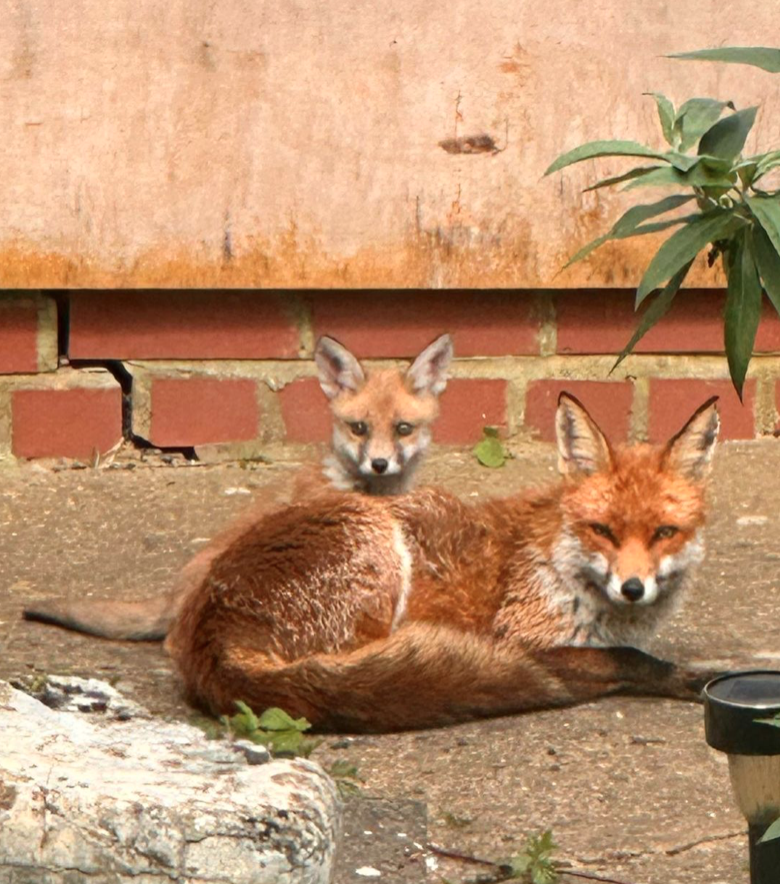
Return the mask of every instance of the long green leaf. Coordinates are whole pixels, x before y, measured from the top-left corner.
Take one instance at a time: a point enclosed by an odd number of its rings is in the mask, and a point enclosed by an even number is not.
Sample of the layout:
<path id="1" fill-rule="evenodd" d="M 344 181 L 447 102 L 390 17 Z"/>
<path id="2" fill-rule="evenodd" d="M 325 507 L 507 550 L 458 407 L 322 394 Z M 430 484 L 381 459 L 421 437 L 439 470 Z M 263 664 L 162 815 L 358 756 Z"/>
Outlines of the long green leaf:
<path id="1" fill-rule="evenodd" d="M 717 172 L 713 171 L 700 163 L 687 172 L 682 172 L 670 166 L 659 168 L 637 179 L 627 186 L 624 190 L 630 190 L 638 187 L 649 186 L 706 187 L 716 187 L 728 189 L 733 186 L 736 180 L 736 175 L 729 177 Z"/>
<path id="2" fill-rule="evenodd" d="M 627 172 L 621 175 L 603 179 L 583 190 L 583 192 L 587 192 L 621 183 L 625 181 L 640 177 L 658 169 L 663 169 L 668 167 L 655 165 L 657 166 L 638 167 Z"/>
<path id="3" fill-rule="evenodd" d="M 693 199 L 693 195 L 672 195 L 651 204 L 636 206 L 628 210 L 615 224 L 610 232 L 613 234 L 624 235 L 636 229 L 638 225 L 649 219 L 676 209 Z"/>
<path id="4" fill-rule="evenodd" d="M 735 108 L 732 102 L 724 102 L 709 98 L 693 98 L 685 102 L 678 110 L 674 125 L 675 132 L 679 140 L 679 150 L 684 152 L 696 144 L 702 135 L 718 120 L 725 108 Z"/>
<path id="5" fill-rule="evenodd" d="M 756 180 L 772 169 L 780 165 L 780 149 L 766 154 L 759 158 L 758 158 L 757 170 L 753 180 Z"/>
<path id="6" fill-rule="evenodd" d="M 725 328 L 724 332 L 726 353 L 732 381 L 741 401 L 745 378 L 751 357 L 761 314 L 761 304 L 762 292 L 753 250 L 751 232 L 749 228 L 740 233 L 730 264 L 727 297 L 724 314 Z"/>
<path id="7" fill-rule="evenodd" d="M 587 143 L 559 156 L 543 174 L 548 175 L 569 165 L 589 159 L 606 156 L 626 156 L 649 157 L 665 160 L 664 155 L 644 145 L 631 141 L 595 141 Z"/>
<path id="8" fill-rule="evenodd" d="M 736 181 L 734 174 L 735 170 L 733 161 L 705 154 L 703 154 L 698 157 L 700 167 L 713 174 L 731 178 L 731 180 Z"/>
<path id="9" fill-rule="evenodd" d="M 773 246 L 764 229 L 757 224 L 753 229 L 753 242 L 757 266 L 760 274 L 763 285 L 769 299 L 780 315 L 780 256 Z"/>
<path id="10" fill-rule="evenodd" d="M 650 304 L 642 316 L 636 330 L 626 346 L 619 355 L 610 372 L 614 371 L 617 367 L 632 351 L 640 339 L 661 319 L 667 314 L 680 287 L 693 263 L 688 261 L 672 278 L 654 300 Z"/>
<path id="11" fill-rule="evenodd" d="M 637 290 L 636 301 L 638 307 L 649 293 L 666 282 L 686 264 L 694 259 L 698 252 L 711 242 L 719 239 L 735 229 L 740 223 L 731 211 L 717 209 L 697 216 L 665 241 L 650 263 Z"/>
<path id="12" fill-rule="evenodd" d="M 772 73 L 780 73 L 780 49 L 763 47 L 722 47 L 668 55 L 669 58 L 688 60 L 704 60 L 751 65 Z"/>
<path id="13" fill-rule="evenodd" d="M 754 160 L 744 160 L 732 167 L 738 174 L 741 182 L 744 188 L 750 186 L 754 180 L 758 170 L 758 163 Z"/>
<path id="14" fill-rule="evenodd" d="M 756 196 L 745 198 L 751 212 L 766 232 L 776 251 L 780 254 L 780 195 L 769 197 Z"/>
<path id="15" fill-rule="evenodd" d="M 773 822 L 767 829 L 759 840 L 759 844 L 780 838 L 780 819 Z"/>
<path id="16" fill-rule="evenodd" d="M 687 222 L 697 216 L 683 216 L 666 221 L 641 225 L 630 231 L 613 234 L 605 234 L 593 240 L 581 249 L 566 263 L 562 269 L 566 269 L 584 258 L 608 241 L 646 235 L 656 233 Z"/>
<path id="17" fill-rule="evenodd" d="M 674 147 L 676 140 L 674 130 L 674 125 L 676 117 L 674 106 L 668 98 L 660 93 L 643 93 L 653 97 L 656 103 L 660 122 L 665 139 L 670 146 Z"/>
<path id="18" fill-rule="evenodd" d="M 700 159 L 699 157 L 673 151 L 668 151 L 665 156 L 672 166 L 682 172 L 687 172 L 699 163 Z"/>
<path id="19" fill-rule="evenodd" d="M 626 238 L 659 232 L 681 224 L 686 224 L 698 217 L 698 213 L 689 215 L 679 216 L 670 220 L 644 224 L 634 229 L 631 233 L 622 235 L 620 238 Z"/>
<path id="20" fill-rule="evenodd" d="M 747 137 L 754 123 L 757 110 L 755 106 L 738 111 L 715 124 L 703 134 L 699 143 L 698 153 L 708 155 L 727 160 L 732 160 L 739 155 L 743 148 Z"/>
<path id="21" fill-rule="evenodd" d="M 639 226 L 648 219 L 676 209 L 692 199 L 692 196 L 674 195 L 652 204 L 632 207 L 624 213 L 607 233 L 593 240 L 578 251 L 567 263 L 564 269 L 581 260 L 609 240 L 629 237 L 635 234 Z M 676 219 L 652 230 L 646 230 L 642 232 L 650 233 L 674 224 L 682 223 L 683 219 Z"/>

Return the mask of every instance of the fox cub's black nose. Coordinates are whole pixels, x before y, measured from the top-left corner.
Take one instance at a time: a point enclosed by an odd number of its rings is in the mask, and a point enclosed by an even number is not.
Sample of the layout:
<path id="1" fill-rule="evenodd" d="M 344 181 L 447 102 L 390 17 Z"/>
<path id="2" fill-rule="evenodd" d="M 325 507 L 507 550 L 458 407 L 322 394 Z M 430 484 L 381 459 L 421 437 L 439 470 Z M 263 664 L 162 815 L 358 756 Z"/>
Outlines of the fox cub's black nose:
<path id="1" fill-rule="evenodd" d="M 644 594 L 644 586 L 642 581 L 639 578 L 633 577 L 624 582 L 621 587 L 621 593 L 628 601 L 635 602 L 641 599 Z"/>
<path id="2" fill-rule="evenodd" d="M 388 461 L 382 458 L 372 459 L 371 464 L 372 468 L 377 474 L 381 474 L 385 473 L 388 467 Z"/>

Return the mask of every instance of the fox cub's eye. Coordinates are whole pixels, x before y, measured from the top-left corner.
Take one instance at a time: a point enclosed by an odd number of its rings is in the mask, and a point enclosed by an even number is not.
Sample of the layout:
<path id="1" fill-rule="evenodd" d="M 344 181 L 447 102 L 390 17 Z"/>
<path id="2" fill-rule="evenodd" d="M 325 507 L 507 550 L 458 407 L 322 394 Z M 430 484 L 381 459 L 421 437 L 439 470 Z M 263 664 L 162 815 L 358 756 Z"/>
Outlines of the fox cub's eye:
<path id="1" fill-rule="evenodd" d="M 669 525 L 665 525 L 657 528 L 654 534 L 654 540 L 668 539 L 676 535 L 680 530 L 675 526 Z"/>
<path id="2" fill-rule="evenodd" d="M 589 526 L 593 533 L 608 540 L 613 543 L 617 543 L 615 536 L 609 527 L 600 523 L 591 523 Z"/>
<path id="3" fill-rule="evenodd" d="M 367 434 L 368 430 L 367 424 L 362 421 L 357 421 L 349 424 L 351 432 L 356 436 L 363 436 Z"/>
<path id="4" fill-rule="evenodd" d="M 400 436 L 407 436 L 411 435 L 414 430 L 414 426 L 407 422 L 400 422 L 395 426 L 396 433 Z"/>

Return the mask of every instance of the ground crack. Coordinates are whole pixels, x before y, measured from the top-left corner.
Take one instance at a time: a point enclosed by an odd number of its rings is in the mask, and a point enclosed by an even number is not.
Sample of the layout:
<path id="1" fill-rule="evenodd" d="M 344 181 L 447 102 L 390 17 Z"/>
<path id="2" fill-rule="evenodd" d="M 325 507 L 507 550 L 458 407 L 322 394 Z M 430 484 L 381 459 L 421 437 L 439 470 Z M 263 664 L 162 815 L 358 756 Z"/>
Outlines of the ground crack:
<path id="1" fill-rule="evenodd" d="M 671 847 L 659 847 L 643 850 L 614 850 L 601 857 L 576 857 L 576 863 L 586 866 L 597 866 L 616 861 L 627 861 L 660 855 L 675 856 L 704 845 L 732 839 L 746 837 L 746 832 L 741 831 L 708 836 Z"/>
<path id="2" fill-rule="evenodd" d="M 738 837 L 745 838 L 745 832 L 741 830 L 738 832 L 733 832 L 720 835 L 715 835 L 706 837 L 662 851 L 669 856 L 675 856 L 695 848 L 704 844 L 713 843 L 731 839 Z"/>

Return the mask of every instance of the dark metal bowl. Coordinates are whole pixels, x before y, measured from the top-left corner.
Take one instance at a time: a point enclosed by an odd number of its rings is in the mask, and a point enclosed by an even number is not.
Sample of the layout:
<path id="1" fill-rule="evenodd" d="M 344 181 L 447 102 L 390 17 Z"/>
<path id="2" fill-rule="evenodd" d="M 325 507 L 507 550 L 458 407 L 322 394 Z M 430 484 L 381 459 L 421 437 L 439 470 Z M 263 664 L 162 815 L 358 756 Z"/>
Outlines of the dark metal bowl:
<path id="1" fill-rule="evenodd" d="M 770 719 L 780 712 L 780 671 L 758 670 L 730 674 L 719 677 L 708 683 L 704 689 L 705 721 L 706 742 L 712 747 L 728 754 L 751 755 L 780 755 L 780 728 L 760 722 L 761 719 Z"/>

